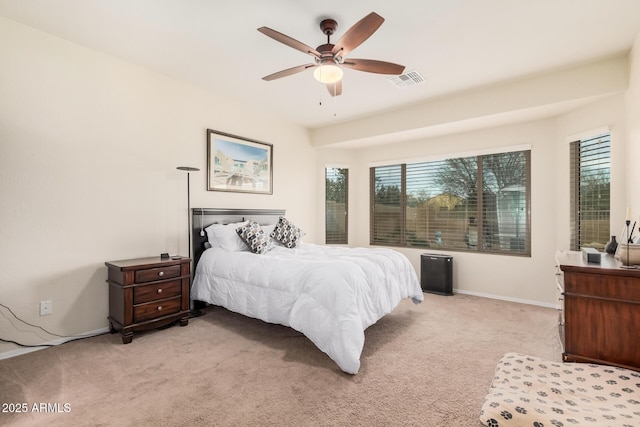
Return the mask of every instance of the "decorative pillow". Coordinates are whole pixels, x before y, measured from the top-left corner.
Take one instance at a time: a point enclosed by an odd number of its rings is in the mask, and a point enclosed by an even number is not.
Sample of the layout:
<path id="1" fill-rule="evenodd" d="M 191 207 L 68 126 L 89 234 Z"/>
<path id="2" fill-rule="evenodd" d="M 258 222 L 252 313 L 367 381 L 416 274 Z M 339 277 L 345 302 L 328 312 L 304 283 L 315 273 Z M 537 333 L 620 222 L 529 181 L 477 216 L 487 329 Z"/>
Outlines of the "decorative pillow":
<path id="1" fill-rule="evenodd" d="M 276 224 L 271 224 L 267 225 L 262 225 L 262 228 L 265 233 L 271 237 L 272 234 L 276 226 Z M 282 244 L 278 241 L 272 238 L 271 242 L 273 246 L 282 246 Z"/>
<path id="2" fill-rule="evenodd" d="M 244 242 L 251 252 L 258 254 L 264 254 L 272 248 L 271 239 L 268 234 L 266 234 L 260 225 L 256 222 L 250 219 L 246 224 L 236 229 L 237 234 Z"/>
<path id="3" fill-rule="evenodd" d="M 294 248 L 299 244 L 300 240 L 305 234 L 303 231 L 294 224 L 281 215 L 278 221 L 273 232 L 271 232 L 270 236 L 282 244 L 286 247 L 290 248 Z"/>
<path id="4" fill-rule="evenodd" d="M 236 229 L 248 223 L 248 221 L 228 224 L 213 224 L 204 229 L 207 233 L 208 240 L 212 247 L 220 247 L 225 250 L 230 252 L 245 251 L 248 249 L 242 239 L 237 234 Z"/>

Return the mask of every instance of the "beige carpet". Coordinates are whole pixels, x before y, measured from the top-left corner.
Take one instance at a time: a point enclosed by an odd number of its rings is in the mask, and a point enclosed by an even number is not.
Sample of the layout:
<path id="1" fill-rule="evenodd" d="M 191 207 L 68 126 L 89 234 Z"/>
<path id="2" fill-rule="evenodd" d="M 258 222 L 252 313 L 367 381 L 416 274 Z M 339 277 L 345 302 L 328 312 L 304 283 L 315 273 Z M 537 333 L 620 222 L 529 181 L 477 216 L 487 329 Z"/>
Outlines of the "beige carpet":
<path id="1" fill-rule="evenodd" d="M 174 426 L 345 426 L 349 425 L 400 426 L 479 426 L 479 412 L 498 361 L 504 353 L 513 351 L 559 361 L 561 351 L 556 328 L 557 312 L 552 309 L 462 295 L 444 296 L 425 294 L 425 303 L 416 306 L 406 299 L 391 313 L 367 330 L 361 369 L 355 376 L 342 373 L 335 364 L 306 338 L 292 329 L 244 317 L 219 308 L 207 308 L 205 315 L 191 320 L 187 327 L 178 326 L 135 334 L 132 344 L 122 345 L 119 335 L 104 335 L 0 361 L 0 403 L 27 403 L 28 413 L 0 413 L 0 425 L 23 426 L 48 425 L 59 426 Z M 33 404 L 46 403 L 59 413 L 32 413 Z"/>

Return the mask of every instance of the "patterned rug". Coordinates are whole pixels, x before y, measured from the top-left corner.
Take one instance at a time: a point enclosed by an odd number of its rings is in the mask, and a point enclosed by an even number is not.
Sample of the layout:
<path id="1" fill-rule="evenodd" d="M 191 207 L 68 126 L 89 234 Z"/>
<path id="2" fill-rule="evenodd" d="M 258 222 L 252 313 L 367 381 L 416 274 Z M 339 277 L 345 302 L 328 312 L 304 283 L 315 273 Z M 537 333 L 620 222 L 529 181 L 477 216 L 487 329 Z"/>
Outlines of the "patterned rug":
<path id="1" fill-rule="evenodd" d="M 534 427 L 601 426 L 640 427 L 640 372 L 614 367 L 593 364 L 552 362 L 539 358 L 516 353 L 507 353 L 498 363 L 490 389 L 483 405 L 480 420 L 487 427 L 529 426 Z"/>

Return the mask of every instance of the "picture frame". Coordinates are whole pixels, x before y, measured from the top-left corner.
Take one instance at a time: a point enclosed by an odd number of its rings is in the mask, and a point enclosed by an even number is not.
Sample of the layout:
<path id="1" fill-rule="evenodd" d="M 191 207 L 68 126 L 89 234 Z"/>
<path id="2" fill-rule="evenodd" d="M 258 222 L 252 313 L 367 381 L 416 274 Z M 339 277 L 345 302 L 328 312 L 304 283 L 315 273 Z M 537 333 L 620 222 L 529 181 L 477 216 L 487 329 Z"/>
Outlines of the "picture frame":
<path id="1" fill-rule="evenodd" d="M 273 195 L 273 145 L 268 143 L 209 129 L 207 129 L 207 190 L 233 192 L 262 194 Z"/>

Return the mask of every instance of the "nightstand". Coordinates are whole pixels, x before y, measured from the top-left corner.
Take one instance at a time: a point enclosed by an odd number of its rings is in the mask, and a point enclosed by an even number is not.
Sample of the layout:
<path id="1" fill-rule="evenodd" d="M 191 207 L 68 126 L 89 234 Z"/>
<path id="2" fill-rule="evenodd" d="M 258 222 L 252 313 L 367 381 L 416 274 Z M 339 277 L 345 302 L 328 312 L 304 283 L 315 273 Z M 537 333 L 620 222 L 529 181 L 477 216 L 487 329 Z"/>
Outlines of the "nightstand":
<path id="1" fill-rule="evenodd" d="M 159 257 L 153 257 L 105 262 L 108 268 L 109 302 L 109 311 L 110 333 L 120 331 L 122 335 L 122 343 L 127 344 L 133 340 L 133 332 L 165 326 L 179 319 L 182 327 L 188 325 L 190 311 L 189 310 L 190 258 L 163 259 Z"/>

